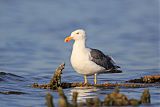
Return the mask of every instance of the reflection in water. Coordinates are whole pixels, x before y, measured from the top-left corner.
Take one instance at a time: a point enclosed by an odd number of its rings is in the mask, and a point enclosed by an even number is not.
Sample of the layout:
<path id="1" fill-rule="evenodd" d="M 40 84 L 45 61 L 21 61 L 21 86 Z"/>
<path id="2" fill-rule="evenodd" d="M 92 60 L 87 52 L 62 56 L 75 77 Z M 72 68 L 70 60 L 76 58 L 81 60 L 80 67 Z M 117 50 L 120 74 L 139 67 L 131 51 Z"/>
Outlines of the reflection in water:
<path id="1" fill-rule="evenodd" d="M 86 101 L 84 100 L 87 98 L 92 98 L 98 95 L 98 93 L 97 93 L 99 89 L 95 87 L 76 87 L 72 89 L 71 88 L 70 93 L 71 95 L 69 99 L 73 98 L 72 97 L 73 92 L 78 92 L 78 97 L 77 101 L 80 102 Z"/>

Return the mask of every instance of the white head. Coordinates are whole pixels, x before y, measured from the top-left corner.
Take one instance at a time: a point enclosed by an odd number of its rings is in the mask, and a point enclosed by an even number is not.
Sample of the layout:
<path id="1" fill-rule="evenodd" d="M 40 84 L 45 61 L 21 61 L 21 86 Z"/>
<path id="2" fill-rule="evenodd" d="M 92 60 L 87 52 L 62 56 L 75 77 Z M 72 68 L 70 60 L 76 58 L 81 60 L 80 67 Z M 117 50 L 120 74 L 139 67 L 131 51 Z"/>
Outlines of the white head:
<path id="1" fill-rule="evenodd" d="M 80 29 L 73 31 L 70 36 L 69 36 L 65 38 L 65 42 L 68 42 L 73 39 L 73 40 L 77 41 L 75 40 L 85 40 L 86 39 L 86 35 L 84 30 L 83 29 Z"/>

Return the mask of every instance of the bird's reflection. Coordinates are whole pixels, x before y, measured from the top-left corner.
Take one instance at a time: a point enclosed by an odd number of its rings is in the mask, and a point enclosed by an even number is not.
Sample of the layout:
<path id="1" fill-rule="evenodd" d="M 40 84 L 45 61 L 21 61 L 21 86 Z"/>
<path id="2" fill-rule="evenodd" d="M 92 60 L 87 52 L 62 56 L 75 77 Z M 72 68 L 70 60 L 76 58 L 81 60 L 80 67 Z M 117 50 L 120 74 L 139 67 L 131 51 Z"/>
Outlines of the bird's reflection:
<path id="1" fill-rule="evenodd" d="M 99 89 L 94 87 L 78 87 L 71 89 L 70 93 L 71 95 L 71 96 L 70 100 L 72 97 L 73 92 L 78 92 L 78 96 L 77 100 L 78 102 L 82 102 L 85 101 L 86 98 L 92 98 L 98 95 L 98 93 L 97 93 Z"/>

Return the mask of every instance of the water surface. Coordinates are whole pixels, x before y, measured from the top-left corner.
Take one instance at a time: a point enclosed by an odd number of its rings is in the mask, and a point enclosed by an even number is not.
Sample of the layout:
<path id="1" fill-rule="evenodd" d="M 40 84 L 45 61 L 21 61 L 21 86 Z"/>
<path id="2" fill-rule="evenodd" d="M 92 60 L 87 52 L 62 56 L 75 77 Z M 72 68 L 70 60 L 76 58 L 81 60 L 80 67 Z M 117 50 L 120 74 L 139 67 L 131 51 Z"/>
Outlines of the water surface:
<path id="1" fill-rule="evenodd" d="M 15 95 L 8 95 L 0 94 L 0 103 L 2 107 L 29 107 L 27 106 L 36 107 L 41 107 L 45 106 L 45 96 L 48 91 L 54 96 L 54 101 L 57 106 L 58 95 L 56 91 L 40 89 L 34 89 L 30 87 L 32 83 L 36 82 L 41 83 L 47 83 L 52 75 L 55 69 L 60 63 L 65 62 L 66 66 L 63 75 L 62 81 L 69 82 L 79 82 L 83 81 L 83 77 L 75 72 L 70 65 L 69 59 L 72 47 L 72 42 L 68 44 L 64 43 L 64 38 L 69 35 L 74 29 L 82 28 L 86 30 L 88 38 L 87 43 L 89 47 L 100 49 L 106 54 L 111 55 L 121 67 L 124 72 L 120 74 L 103 74 L 98 76 L 98 83 L 111 82 L 123 82 L 127 80 L 140 77 L 146 75 L 158 74 L 160 70 L 159 43 L 159 32 L 158 26 L 159 22 L 158 15 L 158 0 L 125 0 L 121 1 L 117 0 L 112 1 L 112 0 L 93 1 L 89 0 L 73 1 L 75 0 L 66 1 L 46 0 L 48 1 L 14 0 L 15 1 L 7 0 L 1 0 L 0 3 L 0 72 L 4 72 L 0 74 L 0 91 L 17 91 L 26 93 L 27 94 Z M 66 95 L 71 99 L 72 92 L 76 90 L 80 93 L 79 100 L 80 101 L 85 98 L 96 96 L 99 96 L 101 100 L 105 97 L 104 95 L 113 91 L 113 89 L 101 89 L 93 88 L 89 89 L 73 88 L 73 89 L 64 89 Z M 139 98 L 144 88 L 133 88 L 135 89 L 122 88 L 121 92 L 133 98 Z M 160 106 L 158 93 L 160 95 L 159 87 L 149 87 L 152 97 L 151 96 L 152 105 Z M 89 77 L 89 82 L 93 84 L 93 77 Z"/>

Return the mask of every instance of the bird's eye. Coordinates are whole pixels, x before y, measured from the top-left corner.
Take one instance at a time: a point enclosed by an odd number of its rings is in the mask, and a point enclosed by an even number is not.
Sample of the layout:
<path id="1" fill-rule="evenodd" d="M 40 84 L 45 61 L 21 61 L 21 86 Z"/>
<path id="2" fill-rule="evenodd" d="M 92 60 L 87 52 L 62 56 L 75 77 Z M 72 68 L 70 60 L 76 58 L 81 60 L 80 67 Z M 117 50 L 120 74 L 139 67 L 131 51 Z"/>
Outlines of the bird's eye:
<path id="1" fill-rule="evenodd" d="M 75 33 L 78 34 L 79 34 L 79 32 Z"/>

